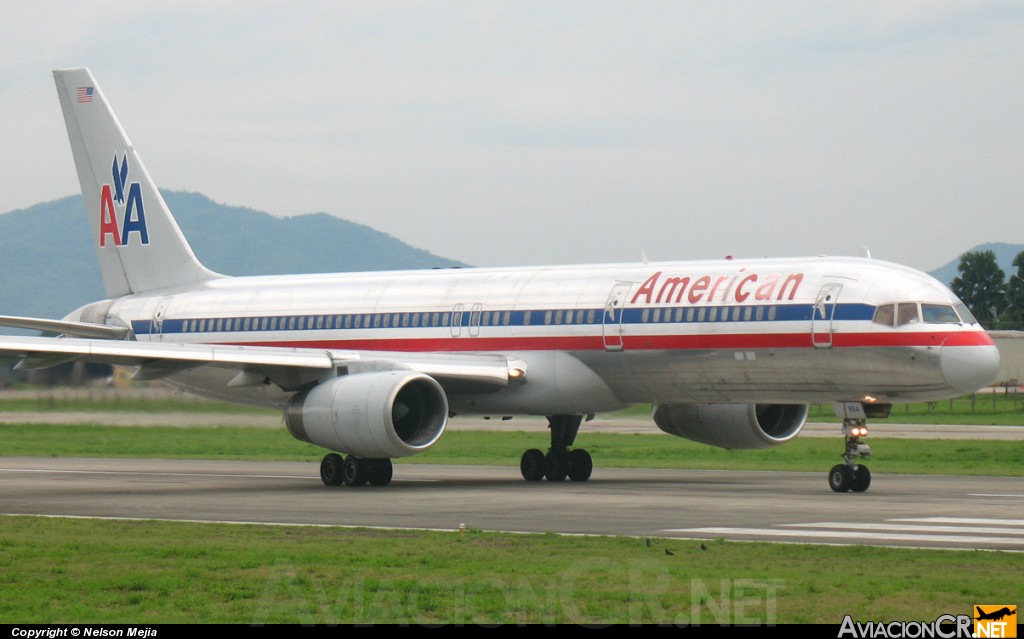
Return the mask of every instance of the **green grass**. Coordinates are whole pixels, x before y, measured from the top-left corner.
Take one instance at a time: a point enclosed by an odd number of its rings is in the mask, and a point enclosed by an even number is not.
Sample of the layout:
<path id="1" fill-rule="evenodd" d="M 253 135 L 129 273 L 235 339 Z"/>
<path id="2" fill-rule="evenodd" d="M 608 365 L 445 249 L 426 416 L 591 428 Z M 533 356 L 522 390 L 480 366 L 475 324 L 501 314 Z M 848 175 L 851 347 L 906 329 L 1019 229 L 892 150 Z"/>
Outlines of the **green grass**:
<path id="1" fill-rule="evenodd" d="M 1007 393 L 998 391 L 965 396 L 950 400 L 894 405 L 888 421 L 895 423 L 930 424 L 997 425 L 1024 426 L 1024 393 Z M 835 414 L 832 405 L 815 405 L 810 407 L 809 420 L 815 422 L 837 423 L 841 421 Z M 649 418 L 651 414 L 651 405 L 641 404 L 616 412 L 612 416 L 635 418 Z M 887 420 L 868 420 L 875 425 L 884 427 Z"/>
<path id="2" fill-rule="evenodd" d="M 17 397 L 7 397 L 0 400 L 0 412 L 136 412 L 157 413 L 180 412 L 222 414 L 280 414 L 278 410 L 261 408 L 205 399 L 185 394 L 178 396 L 171 395 L 159 398 L 120 396 L 110 393 L 98 393 L 94 396 L 82 396 L 77 393 L 62 393 L 59 388 L 52 391 L 43 390 Z"/>
<path id="3" fill-rule="evenodd" d="M 189 412 L 223 414 L 279 414 L 278 410 L 258 408 L 210 400 L 186 394 L 162 396 L 154 398 L 120 395 L 107 389 L 94 392 L 55 388 L 26 391 L 19 396 L 0 398 L 0 411 L 73 412 Z M 981 393 L 944 401 L 894 405 L 890 421 L 900 423 L 992 425 L 1024 425 L 1024 393 L 997 391 L 993 393 Z M 811 406 L 809 419 L 820 422 L 839 422 L 831 405 Z M 611 416 L 650 419 L 651 405 L 640 404 L 615 413 Z M 876 424 L 884 425 L 885 420 L 875 420 Z"/>
<path id="4" fill-rule="evenodd" d="M 1016 603 L 1020 593 L 1017 555 L 1000 552 L 940 551 L 707 541 L 703 552 L 698 541 L 655 539 L 649 548 L 643 539 L 499 534 L 471 530 L 461 539 L 458 533 L 60 519 L 0 516 L 0 623 L 321 623 L 763 623 L 840 622 L 846 613 L 857 620 L 934 619 L 941 614 L 968 614 L 975 603 Z"/>
<path id="5" fill-rule="evenodd" d="M 117 427 L 93 425 L 0 425 L 0 438 L 5 456 L 105 457 L 319 461 L 325 450 L 293 439 L 283 427 L 279 429 L 232 427 Z M 774 449 L 749 451 L 728 451 L 661 434 L 581 433 L 576 444 L 591 451 L 596 467 L 625 467 L 702 469 L 820 471 L 838 462 L 843 443 L 837 432 L 836 438 L 798 438 Z M 874 472 L 891 473 L 1024 476 L 1024 442 L 985 440 L 905 440 L 873 436 L 870 440 L 875 455 L 868 462 Z M 525 448 L 547 448 L 547 433 L 464 431 L 451 431 L 426 452 L 397 463 L 421 463 L 515 465 Z"/>

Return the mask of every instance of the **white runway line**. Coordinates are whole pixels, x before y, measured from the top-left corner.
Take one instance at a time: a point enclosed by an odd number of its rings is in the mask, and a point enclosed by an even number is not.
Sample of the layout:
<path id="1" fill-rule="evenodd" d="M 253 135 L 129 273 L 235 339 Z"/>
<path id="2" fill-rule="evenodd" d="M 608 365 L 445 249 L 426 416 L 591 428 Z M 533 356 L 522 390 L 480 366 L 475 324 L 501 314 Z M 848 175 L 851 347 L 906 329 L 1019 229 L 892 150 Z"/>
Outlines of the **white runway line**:
<path id="1" fill-rule="evenodd" d="M 859 530 L 885 530 L 899 532 L 942 533 L 949 532 L 953 533 L 992 534 L 1024 535 L 1024 528 L 1005 528 L 982 526 L 971 526 L 967 527 L 939 525 L 919 525 L 875 523 L 825 522 L 818 523 L 794 524 L 783 524 L 781 526 L 799 528 L 821 528 Z"/>
<path id="2" fill-rule="evenodd" d="M 958 544 L 991 544 L 995 543 L 1024 547 L 1024 538 L 1009 538 L 977 536 L 935 535 L 918 535 L 890 533 L 846 531 L 798 530 L 786 529 L 722 528 L 713 527 L 709 528 L 679 529 L 666 529 L 661 532 L 678 533 L 772 537 L 842 540 L 848 543 L 858 543 L 864 540 L 915 542 L 934 542 Z"/>

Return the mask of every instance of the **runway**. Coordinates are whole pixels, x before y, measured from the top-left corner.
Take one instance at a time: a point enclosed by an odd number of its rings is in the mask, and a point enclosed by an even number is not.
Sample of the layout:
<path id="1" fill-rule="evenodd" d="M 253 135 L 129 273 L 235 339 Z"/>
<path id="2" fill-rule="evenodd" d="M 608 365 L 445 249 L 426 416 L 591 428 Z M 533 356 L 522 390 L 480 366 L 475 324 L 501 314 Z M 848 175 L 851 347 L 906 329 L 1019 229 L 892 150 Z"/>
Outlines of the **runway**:
<path id="1" fill-rule="evenodd" d="M 79 517 L 129 518 L 250 523 L 457 530 L 460 525 L 490 531 L 595 535 L 624 535 L 653 538 L 718 539 L 1024 551 L 1024 519 L 1018 518 L 1024 503 L 1024 478 L 891 475 L 875 474 L 870 491 L 862 494 L 834 494 L 828 489 L 825 473 L 595 469 L 593 479 L 584 483 L 523 482 L 516 467 L 450 466 L 396 463 L 393 484 L 383 488 L 328 488 L 321 484 L 316 463 L 108 459 L 0 458 L 0 513 Z"/>

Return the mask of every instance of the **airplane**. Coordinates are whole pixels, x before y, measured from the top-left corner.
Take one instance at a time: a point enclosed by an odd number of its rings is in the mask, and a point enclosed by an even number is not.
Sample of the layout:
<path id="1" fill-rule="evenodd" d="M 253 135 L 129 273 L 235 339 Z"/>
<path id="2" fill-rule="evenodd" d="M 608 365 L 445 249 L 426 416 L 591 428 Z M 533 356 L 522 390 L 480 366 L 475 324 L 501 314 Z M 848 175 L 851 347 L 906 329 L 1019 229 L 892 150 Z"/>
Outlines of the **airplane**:
<path id="1" fill-rule="evenodd" d="M 976 610 L 978 615 L 974 620 L 1000 620 L 1007 616 L 1016 614 L 1016 608 L 1012 610 L 1008 607 L 1004 607 L 991 612 L 985 612 L 980 606 L 976 606 Z"/>
<path id="2" fill-rule="evenodd" d="M 843 420 L 844 453 L 827 475 L 833 492 L 863 492 L 870 486 L 866 420 L 887 416 L 893 402 L 932 401 L 970 393 L 994 381 L 1000 359 L 995 345 L 964 304 L 942 283 L 914 269 L 874 259 L 822 257 L 505 268 L 478 268 L 283 276 L 229 277 L 212 272 L 197 259 L 90 70 L 79 68 L 53 71 L 107 296 L 71 312 L 62 321 L 4 316 L 0 324 L 60 333 L 60 337 L 0 336 L 0 352 L 19 356 L 21 370 L 78 360 L 130 367 L 136 380 L 157 380 L 204 396 L 283 409 L 286 428 L 295 438 L 327 449 L 319 471 L 327 486 L 386 485 L 393 477 L 392 459 L 419 454 L 439 441 L 451 415 L 546 416 L 550 427 L 550 448 L 525 450 L 520 459 L 521 476 L 530 481 L 586 481 L 594 468 L 588 451 L 573 446 L 582 424 L 596 414 L 640 403 L 652 403 L 654 423 L 666 433 L 730 450 L 780 446 L 801 432 L 811 404 L 833 404 Z"/>

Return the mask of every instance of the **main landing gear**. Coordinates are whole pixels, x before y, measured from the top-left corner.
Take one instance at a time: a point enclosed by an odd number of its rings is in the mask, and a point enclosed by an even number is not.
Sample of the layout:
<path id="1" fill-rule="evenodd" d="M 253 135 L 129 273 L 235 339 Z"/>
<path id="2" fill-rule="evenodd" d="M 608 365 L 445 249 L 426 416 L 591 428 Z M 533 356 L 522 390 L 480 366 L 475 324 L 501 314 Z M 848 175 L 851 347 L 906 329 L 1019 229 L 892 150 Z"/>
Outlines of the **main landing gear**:
<path id="1" fill-rule="evenodd" d="M 522 454 L 520 465 L 521 473 L 526 481 L 539 481 L 545 477 L 550 481 L 561 482 L 567 478 L 573 481 L 585 481 L 590 478 L 593 468 L 591 455 L 584 449 L 569 450 L 575 439 L 583 419 L 583 415 L 555 415 L 548 418 L 551 440 L 551 446 L 547 454 L 537 449 L 529 449 Z"/>
<path id="2" fill-rule="evenodd" d="M 393 466 L 390 459 L 371 459 L 357 458 L 351 455 L 344 458 L 336 453 L 328 453 L 322 460 L 320 470 L 321 479 L 326 486 L 337 486 L 343 483 L 348 486 L 361 486 L 367 483 L 376 486 L 383 486 L 389 484 L 393 475 Z"/>
<path id="3" fill-rule="evenodd" d="M 866 416 L 852 416 L 848 413 L 839 415 L 843 420 L 843 433 L 845 441 L 845 451 L 842 456 L 844 463 L 833 466 L 829 473 L 829 486 L 833 491 L 841 493 L 850 491 L 857 492 L 865 492 L 870 485 L 871 477 L 870 471 L 866 465 L 858 463 L 858 458 L 868 458 L 871 453 L 870 447 L 861 440 L 869 434 L 866 424 Z M 862 410 L 860 415 L 865 415 Z"/>

